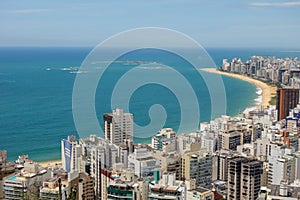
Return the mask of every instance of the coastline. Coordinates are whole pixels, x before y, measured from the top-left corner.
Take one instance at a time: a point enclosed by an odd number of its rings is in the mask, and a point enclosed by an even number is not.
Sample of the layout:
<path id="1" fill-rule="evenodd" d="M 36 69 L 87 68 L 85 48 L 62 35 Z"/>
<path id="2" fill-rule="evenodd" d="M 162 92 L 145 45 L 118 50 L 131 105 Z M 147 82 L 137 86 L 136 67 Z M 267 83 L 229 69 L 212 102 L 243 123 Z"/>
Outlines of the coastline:
<path id="1" fill-rule="evenodd" d="M 44 167 L 50 167 L 58 165 L 61 166 L 62 165 L 62 161 L 60 160 L 49 160 L 51 161 L 47 161 L 37 162 L 38 164 Z"/>
<path id="2" fill-rule="evenodd" d="M 238 74 L 235 74 L 227 72 L 220 71 L 216 68 L 201 68 L 200 70 L 211 73 L 214 73 L 227 76 L 245 81 L 249 82 L 249 83 L 253 84 L 257 87 L 261 89 L 261 97 L 262 97 L 261 101 L 258 105 L 258 106 L 262 106 L 266 108 L 270 106 L 269 100 L 270 101 L 272 97 L 276 96 L 277 87 L 272 85 L 269 85 L 259 80 L 254 79 L 249 77 Z M 259 95 L 260 97 L 260 94 Z"/>

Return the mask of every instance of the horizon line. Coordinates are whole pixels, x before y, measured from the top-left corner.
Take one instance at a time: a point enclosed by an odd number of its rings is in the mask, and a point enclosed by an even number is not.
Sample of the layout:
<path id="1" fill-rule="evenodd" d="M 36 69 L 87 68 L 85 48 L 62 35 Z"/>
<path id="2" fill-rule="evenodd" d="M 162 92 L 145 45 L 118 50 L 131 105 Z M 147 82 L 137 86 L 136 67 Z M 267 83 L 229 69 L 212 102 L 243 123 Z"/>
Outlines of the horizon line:
<path id="1" fill-rule="evenodd" d="M 296 52 L 300 52 L 300 47 L 289 47 L 291 48 L 283 47 L 270 46 L 260 47 L 262 46 L 257 47 L 249 46 L 203 46 L 203 48 L 212 49 L 255 49 L 280 49 L 285 51 L 283 52 L 291 53 Z M 97 45 L 93 46 L 94 45 L 0 45 L 0 48 L 89 48 L 93 49 L 93 48 L 97 47 Z M 177 47 L 180 48 L 187 48 L 185 47 Z M 119 48 L 117 47 L 110 47 L 113 48 Z"/>

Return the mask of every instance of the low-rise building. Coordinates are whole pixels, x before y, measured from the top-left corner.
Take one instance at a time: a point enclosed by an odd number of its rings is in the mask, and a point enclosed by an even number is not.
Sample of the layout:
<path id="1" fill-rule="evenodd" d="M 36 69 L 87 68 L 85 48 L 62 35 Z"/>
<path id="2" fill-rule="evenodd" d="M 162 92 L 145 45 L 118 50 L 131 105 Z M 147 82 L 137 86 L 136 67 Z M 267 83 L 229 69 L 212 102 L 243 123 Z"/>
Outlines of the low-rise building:
<path id="1" fill-rule="evenodd" d="M 149 148 L 147 145 L 139 145 L 141 146 L 136 146 L 133 153 L 129 154 L 128 161 L 129 165 L 128 163 L 129 168 L 134 169 L 134 172 L 137 177 L 147 179 L 152 181 L 152 180 L 156 181 L 159 179 L 160 165 L 160 160 L 154 158 L 153 153 Z"/>
<path id="2" fill-rule="evenodd" d="M 161 129 L 157 134 L 152 137 L 152 148 L 156 150 L 162 150 L 163 148 L 163 143 L 164 139 L 170 139 L 175 137 L 176 136 L 176 132 L 174 132 L 172 128 L 163 128 L 165 129 Z"/>
<path id="3" fill-rule="evenodd" d="M 3 180 L 4 180 L 4 189 L 5 199 L 8 199 L 21 200 L 25 198 L 33 199 L 37 199 L 39 198 L 39 194 L 38 189 L 42 182 L 47 179 L 50 178 L 50 171 L 45 169 L 41 167 L 36 163 L 30 162 L 25 162 L 24 164 L 24 168 L 19 172 L 10 175 L 5 177 Z"/>
<path id="4" fill-rule="evenodd" d="M 66 200 L 68 197 L 68 192 L 69 188 L 68 187 L 68 183 L 66 180 L 62 181 L 61 180 L 61 179 L 56 177 L 54 178 L 50 178 L 44 181 L 43 184 L 40 189 L 40 199 L 43 200 L 58 200 L 56 199 Z"/>
<path id="5" fill-rule="evenodd" d="M 214 197 L 214 193 L 210 190 L 202 187 L 198 187 L 194 189 L 187 190 L 187 198 L 185 199 L 192 200 L 212 200 L 216 199 Z"/>

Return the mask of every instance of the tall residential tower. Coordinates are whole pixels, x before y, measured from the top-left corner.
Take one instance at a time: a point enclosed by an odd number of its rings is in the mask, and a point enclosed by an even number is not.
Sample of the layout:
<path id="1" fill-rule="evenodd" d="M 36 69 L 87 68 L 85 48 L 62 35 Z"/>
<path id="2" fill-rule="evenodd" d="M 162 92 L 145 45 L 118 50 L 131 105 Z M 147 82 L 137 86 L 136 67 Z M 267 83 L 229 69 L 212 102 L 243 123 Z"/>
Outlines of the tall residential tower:
<path id="1" fill-rule="evenodd" d="M 278 120 L 281 120 L 286 118 L 289 114 L 289 110 L 295 108 L 297 105 L 299 101 L 299 89 L 283 88 L 278 90 L 277 91 L 277 96 L 276 107 L 278 110 Z"/>
<path id="2" fill-rule="evenodd" d="M 260 190 L 261 184 L 261 177 L 263 165 L 263 162 L 242 157 L 237 157 L 228 160 L 228 178 L 227 182 L 228 186 L 227 191 L 227 199 L 238 200 L 242 199 L 247 200 L 258 199 L 258 194 Z"/>
<path id="3" fill-rule="evenodd" d="M 104 133 L 105 139 L 109 140 L 112 143 L 118 145 L 124 143 L 129 140 L 133 141 L 133 114 L 129 113 L 124 113 L 122 109 L 117 108 L 117 109 L 112 112 L 113 113 L 108 113 L 103 115 L 104 123 Z"/>

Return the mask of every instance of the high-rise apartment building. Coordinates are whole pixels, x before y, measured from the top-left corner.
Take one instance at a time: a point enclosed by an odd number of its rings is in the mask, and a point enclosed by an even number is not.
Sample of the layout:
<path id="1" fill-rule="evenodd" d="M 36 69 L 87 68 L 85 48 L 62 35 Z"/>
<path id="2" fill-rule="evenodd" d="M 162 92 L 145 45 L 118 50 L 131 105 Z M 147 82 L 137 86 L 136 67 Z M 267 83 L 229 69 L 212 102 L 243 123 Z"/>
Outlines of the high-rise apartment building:
<path id="1" fill-rule="evenodd" d="M 94 178 L 93 178 L 86 173 L 80 173 L 79 175 L 78 192 L 78 196 L 85 200 L 93 200 L 95 199 L 94 186 Z"/>
<path id="2" fill-rule="evenodd" d="M 259 161 L 251 160 L 253 161 L 249 160 L 242 163 L 241 176 L 241 195 L 242 199 L 247 200 L 254 200 L 258 198 L 258 196 L 261 186 L 261 175 L 263 171 L 263 162 Z"/>
<path id="3" fill-rule="evenodd" d="M 228 178 L 227 182 L 228 186 L 227 191 L 227 199 L 236 200 L 241 199 L 240 192 L 241 194 L 241 170 L 242 160 L 243 162 L 244 158 L 233 158 L 228 161 L 228 166 L 227 164 L 228 170 Z"/>
<path id="4" fill-rule="evenodd" d="M 79 171 L 79 167 L 80 168 L 78 159 L 80 158 L 81 152 L 81 146 L 79 146 L 76 140 L 76 136 L 74 135 L 70 135 L 67 140 L 65 139 L 61 140 L 61 150 L 62 162 L 62 166 L 65 171 L 69 173 L 70 172 Z"/>
<path id="5" fill-rule="evenodd" d="M 283 181 L 288 181 L 289 184 L 294 182 L 295 178 L 296 166 L 296 160 L 294 156 L 285 155 L 281 157 L 270 156 L 269 162 L 268 165 L 269 165 L 268 172 L 268 184 L 271 185 L 281 185 L 279 184 Z"/>
<path id="6" fill-rule="evenodd" d="M 100 199 L 104 197 L 106 192 L 105 188 L 106 183 L 104 177 L 109 177 L 107 174 L 107 169 L 109 169 L 115 164 L 120 161 L 118 153 L 118 146 L 110 143 L 108 141 L 94 135 L 90 135 L 90 137 L 86 138 L 81 138 L 79 143 L 82 147 L 84 154 L 89 162 L 90 170 L 89 168 L 90 174 L 94 179 L 94 183 L 95 199 Z"/>
<path id="7" fill-rule="evenodd" d="M 230 151 L 222 150 L 215 154 L 214 160 L 215 162 L 213 166 L 213 171 L 217 173 L 212 175 L 216 176 L 215 180 L 227 181 L 228 177 L 228 160 L 233 158 L 237 156 Z"/>
<path id="8" fill-rule="evenodd" d="M 133 138 L 133 114 L 129 113 L 124 113 L 122 109 L 117 108 L 115 111 L 114 109 L 112 113 L 107 113 L 103 115 L 104 123 L 104 133 L 105 139 L 106 139 L 112 143 L 118 145 L 124 143 L 128 140 L 132 140 Z"/>
<path id="9" fill-rule="evenodd" d="M 280 88 L 282 89 L 277 90 L 277 96 L 276 107 L 278 111 L 278 120 L 281 120 L 286 118 L 289 114 L 289 110 L 294 108 L 296 107 L 298 102 L 299 102 L 299 89 L 284 88 Z"/>
<path id="10" fill-rule="evenodd" d="M 181 167 L 182 171 L 182 178 L 188 181 L 192 180 L 196 180 L 196 184 L 197 188 L 199 186 L 203 187 L 208 188 L 211 186 L 212 178 L 212 158 L 213 158 L 211 153 L 205 153 L 191 152 L 182 155 L 182 163 Z"/>
<path id="11" fill-rule="evenodd" d="M 226 130 L 219 132 L 219 140 L 220 148 L 223 149 L 232 150 L 236 150 L 238 145 L 242 144 L 241 143 L 241 133 L 235 130 L 225 131 Z"/>
<path id="12" fill-rule="evenodd" d="M 251 160 L 247 158 L 239 157 L 233 158 L 228 160 L 228 178 L 227 182 L 228 186 L 227 191 L 227 199 L 236 200 L 244 199 L 245 200 L 253 200 L 257 199 L 261 184 L 261 176 L 263 167 L 263 163 L 261 161 Z"/>

